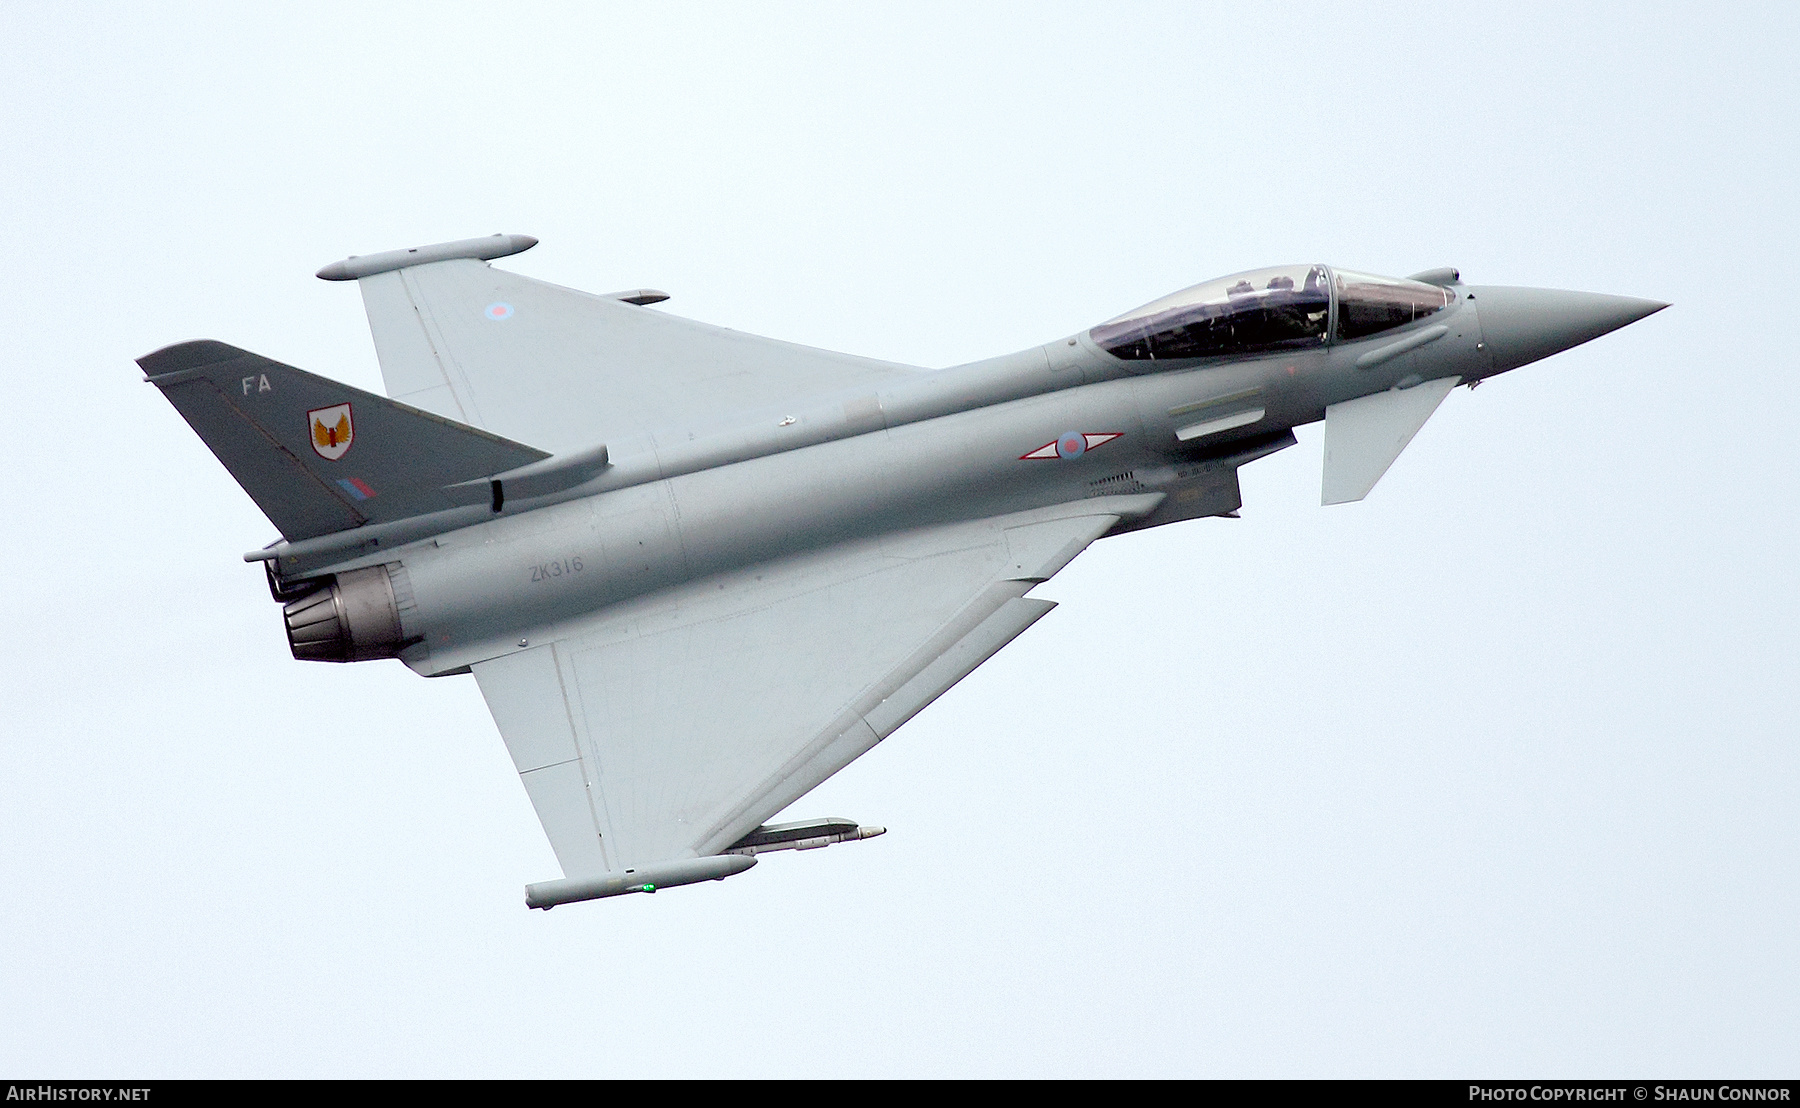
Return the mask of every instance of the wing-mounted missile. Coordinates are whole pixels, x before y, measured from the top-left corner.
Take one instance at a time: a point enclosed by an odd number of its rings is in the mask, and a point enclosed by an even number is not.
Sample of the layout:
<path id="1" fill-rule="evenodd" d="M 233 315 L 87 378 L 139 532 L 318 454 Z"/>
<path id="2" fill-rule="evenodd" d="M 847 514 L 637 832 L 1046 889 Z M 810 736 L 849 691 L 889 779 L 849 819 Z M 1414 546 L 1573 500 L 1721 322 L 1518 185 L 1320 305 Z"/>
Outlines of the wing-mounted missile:
<path id="1" fill-rule="evenodd" d="M 843 842 L 857 841 L 883 835 L 887 829 L 879 826 L 860 826 L 854 821 L 830 817 L 821 819 L 781 824 L 765 824 L 736 842 L 723 853 L 733 855 L 753 856 L 757 854 L 783 850 L 808 850 L 821 848 Z"/>

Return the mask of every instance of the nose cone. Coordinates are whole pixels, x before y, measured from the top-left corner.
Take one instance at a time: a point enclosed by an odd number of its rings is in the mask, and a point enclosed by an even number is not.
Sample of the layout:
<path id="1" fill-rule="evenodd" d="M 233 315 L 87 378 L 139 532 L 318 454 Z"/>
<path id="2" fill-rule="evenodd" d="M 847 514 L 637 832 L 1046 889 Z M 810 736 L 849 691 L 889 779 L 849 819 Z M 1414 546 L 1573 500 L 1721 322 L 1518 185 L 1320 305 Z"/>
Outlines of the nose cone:
<path id="1" fill-rule="evenodd" d="M 1634 322 L 1668 306 L 1664 302 L 1612 295 L 1538 288 L 1494 286 L 1471 288 L 1484 341 L 1492 356 L 1495 373 L 1513 369 L 1586 342 Z"/>

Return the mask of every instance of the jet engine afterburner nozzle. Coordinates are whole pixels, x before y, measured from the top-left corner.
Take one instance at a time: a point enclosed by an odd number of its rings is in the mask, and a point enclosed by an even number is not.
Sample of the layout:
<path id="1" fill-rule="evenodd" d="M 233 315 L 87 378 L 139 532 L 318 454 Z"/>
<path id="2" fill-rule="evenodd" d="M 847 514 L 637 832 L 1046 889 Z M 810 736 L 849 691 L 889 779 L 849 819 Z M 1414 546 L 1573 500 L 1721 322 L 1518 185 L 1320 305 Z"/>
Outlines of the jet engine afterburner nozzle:
<path id="1" fill-rule="evenodd" d="M 338 574 L 330 584 L 284 605 L 284 616 L 291 649 L 295 659 L 343 662 L 395 657 L 405 645 L 393 583 L 387 566 L 377 566 Z"/>
<path id="2" fill-rule="evenodd" d="M 1494 372 L 1502 372 L 1528 364 L 1589 341 L 1637 321 L 1669 305 L 1662 302 L 1638 298 L 1562 290 L 1524 287 L 1488 286 L 1469 289 L 1478 314 L 1484 344 L 1492 356 Z"/>

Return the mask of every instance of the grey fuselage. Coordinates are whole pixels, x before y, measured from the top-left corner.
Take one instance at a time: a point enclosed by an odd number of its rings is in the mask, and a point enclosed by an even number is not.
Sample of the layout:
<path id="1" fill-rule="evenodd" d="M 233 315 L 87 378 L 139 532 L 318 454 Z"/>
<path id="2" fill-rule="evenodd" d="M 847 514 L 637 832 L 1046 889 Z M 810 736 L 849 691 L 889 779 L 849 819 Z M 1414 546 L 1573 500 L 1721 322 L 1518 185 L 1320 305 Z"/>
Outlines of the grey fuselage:
<path id="1" fill-rule="evenodd" d="M 930 524 L 988 517 L 1102 495 L 1163 493 L 1161 505 L 1131 527 L 1230 513 L 1239 506 L 1235 466 L 1293 443 L 1291 428 L 1323 419 L 1328 405 L 1450 376 L 1470 383 L 1569 345 L 1574 333 L 1510 341 L 1498 358 L 1481 325 L 1488 300 L 1506 304 L 1508 337 L 1547 290 L 1455 287 L 1450 305 L 1425 319 L 1361 339 L 1244 357 L 1126 361 L 1095 347 L 1087 332 L 1010 355 L 919 375 L 882 388 L 832 394 L 704 427 L 681 428 L 611 445 L 612 464 L 590 482 L 551 496 L 507 500 L 498 512 L 479 505 L 274 548 L 278 578 L 289 580 L 388 565 L 407 648 L 399 656 L 418 673 L 438 676 L 555 636 L 561 626 L 654 592 L 717 587 L 772 560 Z M 1181 442 L 1177 430 L 1258 410 L 1256 420 Z M 1095 445 L 1044 457 L 1025 457 L 1072 434 Z"/>

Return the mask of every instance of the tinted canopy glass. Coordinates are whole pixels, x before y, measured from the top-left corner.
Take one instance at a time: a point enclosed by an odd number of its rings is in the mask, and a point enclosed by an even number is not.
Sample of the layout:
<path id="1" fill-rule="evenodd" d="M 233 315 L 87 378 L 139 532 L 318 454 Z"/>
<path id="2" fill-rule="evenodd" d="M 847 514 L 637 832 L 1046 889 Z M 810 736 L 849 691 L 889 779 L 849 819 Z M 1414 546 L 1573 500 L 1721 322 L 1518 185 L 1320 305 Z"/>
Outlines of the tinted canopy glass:
<path id="1" fill-rule="evenodd" d="M 1089 336 L 1101 348 L 1122 359 L 1141 360 L 1194 358 L 1317 345 L 1326 340 L 1331 294 L 1324 266 L 1289 266 L 1252 271 L 1221 278 L 1169 295 L 1092 329 Z"/>
<path id="2" fill-rule="evenodd" d="M 1349 272 L 1340 269 L 1334 271 L 1338 295 L 1337 339 L 1352 340 L 1405 324 L 1438 311 L 1450 302 L 1450 294 L 1447 289 L 1414 281 Z"/>

